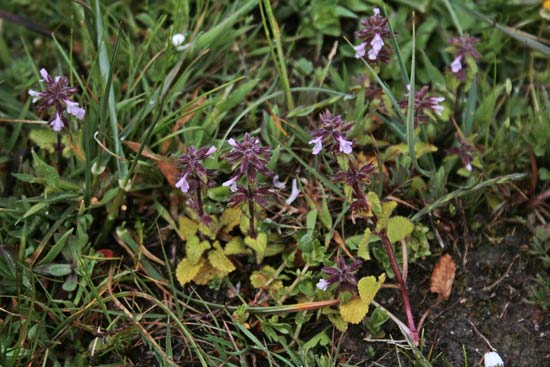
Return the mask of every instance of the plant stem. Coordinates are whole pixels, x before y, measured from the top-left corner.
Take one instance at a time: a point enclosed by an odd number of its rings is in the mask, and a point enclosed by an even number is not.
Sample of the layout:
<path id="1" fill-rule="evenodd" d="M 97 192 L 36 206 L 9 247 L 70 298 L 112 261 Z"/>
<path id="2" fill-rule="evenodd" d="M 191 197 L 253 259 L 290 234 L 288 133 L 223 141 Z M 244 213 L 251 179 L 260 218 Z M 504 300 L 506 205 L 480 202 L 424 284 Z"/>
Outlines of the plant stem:
<path id="1" fill-rule="evenodd" d="M 197 183 L 198 181 L 197 188 L 197 195 L 196 193 L 197 199 L 197 208 L 199 216 L 200 219 L 202 220 L 204 213 L 202 200 L 201 187 L 200 179 L 197 178 Z"/>
<path id="2" fill-rule="evenodd" d="M 61 174 L 63 170 L 63 150 L 61 134 L 59 132 L 57 135 L 57 143 L 55 147 L 57 153 L 58 173 Z"/>
<path id="3" fill-rule="evenodd" d="M 252 238 L 257 238 L 254 226 L 255 219 L 254 210 L 254 202 L 252 198 L 252 188 L 250 180 L 249 179 L 247 186 L 248 206 L 249 214 L 250 218 L 250 222 L 248 230 L 248 235 Z"/>
<path id="4" fill-rule="evenodd" d="M 383 244 L 387 254 L 390 260 L 391 265 L 400 289 L 406 315 L 411 338 L 416 345 L 418 345 L 419 339 L 419 335 L 415 325 L 411 307 L 408 295 L 406 282 L 403 278 L 395 257 L 391 243 L 384 228 L 383 230 L 379 231 L 378 234 Z"/>

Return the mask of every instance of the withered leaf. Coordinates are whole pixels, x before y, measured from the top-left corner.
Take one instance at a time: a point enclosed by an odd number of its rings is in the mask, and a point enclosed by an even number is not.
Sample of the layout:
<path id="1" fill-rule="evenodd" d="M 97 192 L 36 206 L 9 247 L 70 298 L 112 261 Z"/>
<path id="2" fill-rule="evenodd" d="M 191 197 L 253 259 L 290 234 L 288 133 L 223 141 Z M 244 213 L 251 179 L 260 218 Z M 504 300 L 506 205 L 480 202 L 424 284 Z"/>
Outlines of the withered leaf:
<path id="1" fill-rule="evenodd" d="M 168 158 L 162 155 L 156 154 L 151 151 L 147 146 L 142 151 L 142 155 L 155 161 L 158 167 L 167 180 L 171 186 L 175 186 L 177 180 L 178 170 L 175 161 Z M 140 143 L 129 141 L 125 141 L 122 143 L 135 152 L 139 151 Z"/>
<path id="2" fill-rule="evenodd" d="M 439 260 L 434 268 L 431 276 L 430 285 L 430 292 L 439 294 L 439 299 L 443 300 L 447 300 L 451 294 L 452 286 L 454 281 L 456 269 L 456 265 L 453 259 L 449 254 L 444 254 Z"/>

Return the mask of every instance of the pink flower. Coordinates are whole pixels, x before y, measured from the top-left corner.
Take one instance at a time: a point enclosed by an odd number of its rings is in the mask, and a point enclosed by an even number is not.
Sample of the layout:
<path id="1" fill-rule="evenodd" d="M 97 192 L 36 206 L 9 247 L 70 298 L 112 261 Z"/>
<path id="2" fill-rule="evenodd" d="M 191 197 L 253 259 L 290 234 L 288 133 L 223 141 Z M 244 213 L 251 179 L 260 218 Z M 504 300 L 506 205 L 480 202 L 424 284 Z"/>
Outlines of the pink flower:
<path id="1" fill-rule="evenodd" d="M 68 121 L 65 113 L 72 115 L 81 120 L 85 117 L 85 110 L 79 106 L 77 102 L 71 100 L 70 98 L 78 92 L 77 88 L 69 86 L 67 77 L 63 76 L 56 76 L 53 79 L 43 67 L 40 71 L 42 78 L 40 81 L 46 83 L 45 90 L 41 91 L 29 90 L 28 94 L 33 97 L 32 102 L 37 105 L 37 110 L 42 113 L 50 109 L 55 109 L 54 117 L 49 121 L 49 125 L 57 132 L 61 131 L 68 123 Z"/>
<path id="2" fill-rule="evenodd" d="M 187 174 L 185 174 L 179 179 L 175 186 L 176 188 L 180 188 L 180 189 L 183 193 L 187 193 L 189 190 L 189 184 L 187 180 Z"/>
<path id="3" fill-rule="evenodd" d="M 462 70 L 462 64 L 461 62 L 462 56 L 460 55 L 456 57 L 451 64 L 451 68 L 452 72 L 456 74 L 457 73 L 461 70 Z"/>
<path id="4" fill-rule="evenodd" d="M 63 121 L 58 113 L 56 113 L 56 116 L 54 120 L 53 120 L 49 123 L 52 127 L 55 132 L 59 132 L 63 129 L 65 125 L 64 125 Z"/>
<path id="5" fill-rule="evenodd" d="M 318 137 L 314 139 L 313 139 L 308 142 L 308 144 L 314 144 L 313 150 L 312 153 L 314 155 L 318 155 L 322 149 L 323 147 L 322 141 L 323 139 L 322 137 Z"/>
<path id="6" fill-rule="evenodd" d="M 365 53 L 365 49 L 367 44 L 366 42 L 362 42 L 362 43 L 354 47 L 355 53 L 355 58 L 359 58 L 357 59 L 364 57 Z"/>
<path id="7" fill-rule="evenodd" d="M 352 151 L 352 142 L 348 140 L 341 136 L 340 136 L 337 138 L 339 143 L 339 151 L 344 153 L 345 154 L 350 154 Z"/>

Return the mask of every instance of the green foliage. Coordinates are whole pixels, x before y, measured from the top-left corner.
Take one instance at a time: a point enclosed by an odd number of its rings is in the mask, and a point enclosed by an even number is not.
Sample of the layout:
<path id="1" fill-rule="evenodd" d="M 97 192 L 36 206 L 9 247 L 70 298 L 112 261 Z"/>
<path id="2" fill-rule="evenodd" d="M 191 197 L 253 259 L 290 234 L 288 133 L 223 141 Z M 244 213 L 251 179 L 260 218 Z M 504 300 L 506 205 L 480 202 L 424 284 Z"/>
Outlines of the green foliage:
<path id="1" fill-rule="evenodd" d="M 0 166 L 0 285 L 5 313 L 0 332 L 0 366 L 33 365 L 78 366 L 122 363 L 156 365 L 251 365 L 250 350 L 266 365 L 333 366 L 341 359 L 330 338 L 331 329 L 315 329 L 315 311 L 284 312 L 243 307 L 226 314 L 215 311 L 216 303 L 287 306 L 341 299 L 345 304 L 317 312 L 342 332 L 349 322 L 363 322 L 372 337 L 381 337 L 388 314 L 378 308 L 365 317 L 383 278 L 363 277 L 358 289 L 345 292 L 335 283 L 326 292 L 316 288 L 323 266 L 333 267 L 336 255 L 353 256 L 369 262 L 360 272 L 377 267 L 394 276 L 379 234 L 385 231 L 394 245 L 404 239 L 409 263 L 431 256 L 432 238 L 427 219 L 454 220 L 453 208 L 465 207 L 467 221 L 489 211 L 493 216 L 523 214 L 548 189 L 550 157 L 547 147 L 550 135 L 547 58 L 548 47 L 536 40 L 547 38 L 541 6 L 484 2 L 323 0 L 276 2 L 258 0 L 185 2 L 163 0 L 154 3 L 44 2 L 21 0 L 6 4 L 4 11 L 30 21 L 5 22 L 0 39 Z M 188 147 L 214 145 L 224 157 L 227 138 L 246 131 L 259 136 L 274 150 L 269 166 L 286 183 L 299 176 L 302 195 L 291 205 L 283 205 L 288 189 L 278 189 L 255 218 L 256 238 L 249 237 L 249 216 L 238 207 L 225 208 L 231 192 L 226 187 L 210 187 L 203 198 L 212 224 L 200 223 L 189 202 L 192 198 L 171 187 L 179 173 L 175 158 Z M 377 165 L 365 190 L 371 213 L 349 213 L 353 188 L 333 182 L 334 175 L 348 164 L 347 157 L 311 156 L 310 131 L 318 126 L 318 114 L 326 108 L 355 123 L 347 136 L 356 139 L 354 157 Z M 77 99 L 87 110 L 83 123 L 72 119 L 60 135 L 48 128 L 49 112 L 39 113 L 27 91 L 42 89 L 39 71 L 44 66 L 53 76 L 64 75 L 79 89 Z M 388 14 L 396 39 L 387 41 L 394 53 L 388 65 L 359 62 L 345 39 L 356 45 L 359 20 L 371 15 L 375 6 Z M 406 84 L 431 84 L 430 96 L 446 97 L 441 117 L 433 115 L 416 127 L 405 117 Z M 466 81 L 459 81 L 448 69 L 454 55 L 447 46 L 448 39 L 462 33 L 479 37 L 480 60 L 464 59 Z M 528 250 L 546 269 L 550 266 L 547 230 L 539 227 Z M 472 170 L 467 172 L 458 154 L 448 152 L 458 144 L 456 132 L 472 145 Z M 543 269 L 529 300 L 547 310 L 548 282 Z M 233 174 L 222 158 L 207 163 L 217 173 L 216 184 Z M 177 51 L 169 40 L 174 33 L 186 33 L 186 49 Z M 267 342 L 280 345 L 285 353 L 272 353 Z M 395 245 L 397 262 L 403 262 L 402 246 Z M 68 348 L 64 353 L 50 343 L 54 339 Z M 517 205 L 516 196 L 529 200 L 529 205 Z M 179 344 L 188 346 L 179 354 L 175 350 Z M 508 24 L 522 24 L 521 33 Z M 532 176 L 527 186 L 524 171 Z M 152 357 L 136 361 L 135 355 Z"/>
<path id="2" fill-rule="evenodd" d="M 408 219 L 404 217 L 398 216 L 390 217 L 387 224 L 387 231 L 388 237 L 391 243 L 394 243 L 403 240 L 413 232 L 414 226 L 412 222 Z"/>

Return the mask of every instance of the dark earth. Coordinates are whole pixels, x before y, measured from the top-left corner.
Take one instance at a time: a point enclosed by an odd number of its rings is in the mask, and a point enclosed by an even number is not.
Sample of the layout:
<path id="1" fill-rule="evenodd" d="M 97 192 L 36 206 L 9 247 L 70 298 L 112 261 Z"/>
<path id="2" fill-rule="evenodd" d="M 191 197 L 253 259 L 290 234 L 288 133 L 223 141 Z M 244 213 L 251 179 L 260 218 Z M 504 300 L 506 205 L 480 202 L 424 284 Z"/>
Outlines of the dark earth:
<path id="1" fill-rule="evenodd" d="M 483 355 L 493 350 L 497 351 L 504 361 L 506 367 L 539 367 L 550 366 L 550 319 L 547 311 L 528 303 L 531 288 L 535 286 L 534 269 L 540 266 L 536 258 L 528 254 L 530 237 L 525 234 L 513 233 L 493 245 L 488 239 L 476 245 L 466 254 L 463 247 L 460 255 L 456 246 L 449 251 L 458 266 L 452 293 L 449 299 L 432 308 L 424 323 L 424 344 L 422 350 L 433 366 L 484 366 Z M 344 343 L 353 363 L 363 366 L 417 366 L 406 357 L 413 358 L 410 351 L 397 352 L 395 348 L 391 349 L 374 360 L 365 355 L 366 348 L 362 336 L 362 331 L 357 329 L 351 332 Z M 434 257 L 422 263 L 411 264 L 409 270 L 409 286 L 413 306 L 417 315 L 421 314 L 436 302 L 437 296 L 429 293 L 430 283 L 429 276 L 438 258 Z M 393 312 L 401 307 L 399 295 L 389 295 L 391 303 L 384 303 Z M 403 339 L 398 330 L 391 334 L 396 339 Z M 383 303 L 384 293 L 379 293 L 378 299 Z M 395 290 L 385 290 L 386 295 Z M 397 360 L 398 352 L 401 365 Z"/>

